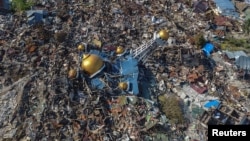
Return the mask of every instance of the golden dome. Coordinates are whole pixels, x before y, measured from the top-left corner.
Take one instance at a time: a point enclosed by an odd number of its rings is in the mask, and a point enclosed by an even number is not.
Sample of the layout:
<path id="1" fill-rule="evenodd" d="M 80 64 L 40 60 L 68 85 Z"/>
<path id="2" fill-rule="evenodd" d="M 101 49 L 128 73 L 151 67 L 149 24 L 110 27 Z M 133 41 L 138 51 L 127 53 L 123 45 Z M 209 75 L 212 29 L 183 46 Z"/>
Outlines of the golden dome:
<path id="1" fill-rule="evenodd" d="M 75 78 L 77 74 L 77 71 L 74 69 L 70 69 L 68 73 L 68 77 L 71 78 Z"/>
<path id="2" fill-rule="evenodd" d="M 77 46 L 79 47 L 77 48 L 79 51 L 83 51 L 85 48 L 85 46 L 81 44 Z"/>
<path id="3" fill-rule="evenodd" d="M 158 31 L 160 32 L 158 33 L 160 38 L 164 40 L 168 40 L 169 36 L 169 34 L 168 30 L 160 30 L 162 31 Z"/>
<path id="4" fill-rule="evenodd" d="M 116 49 L 116 53 L 118 54 L 122 54 L 124 52 L 124 48 L 122 46 L 118 46 Z"/>
<path id="5" fill-rule="evenodd" d="M 118 85 L 119 88 L 123 90 L 126 90 L 128 88 L 128 84 L 125 82 L 120 82 Z"/>
<path id="6" fill-rule="evenodd" d="M 82 70 L 92 77 L 93 76 L 99 72 L 101 71 L 104 66 L 104 62 L 103 61 L 99 56 L 92 54 L 84 54 L 83 57 L 81 65 Z"/>

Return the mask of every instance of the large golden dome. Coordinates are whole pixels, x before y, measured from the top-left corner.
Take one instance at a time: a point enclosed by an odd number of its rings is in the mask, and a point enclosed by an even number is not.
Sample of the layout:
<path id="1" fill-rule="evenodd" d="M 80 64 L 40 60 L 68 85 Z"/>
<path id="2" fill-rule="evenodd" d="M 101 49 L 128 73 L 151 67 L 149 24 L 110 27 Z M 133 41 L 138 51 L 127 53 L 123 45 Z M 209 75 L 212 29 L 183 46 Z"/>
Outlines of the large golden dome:
<path id="1" fill-rule="evenodd" d="M 92 77 L 101 71 L 104 67 L 104 63 L 102 59 L 98 56 L 94 54 L 85 54 L 83 57 L 81 65 L 82 70 Z"/>
<path id="2" fill-rule="evenodd" d="M 168 40 L 169 36 L 169 34 L 168 30 L 160 30 L 159 33 L 158 33 L 160 38 L 164 40 Z"/>

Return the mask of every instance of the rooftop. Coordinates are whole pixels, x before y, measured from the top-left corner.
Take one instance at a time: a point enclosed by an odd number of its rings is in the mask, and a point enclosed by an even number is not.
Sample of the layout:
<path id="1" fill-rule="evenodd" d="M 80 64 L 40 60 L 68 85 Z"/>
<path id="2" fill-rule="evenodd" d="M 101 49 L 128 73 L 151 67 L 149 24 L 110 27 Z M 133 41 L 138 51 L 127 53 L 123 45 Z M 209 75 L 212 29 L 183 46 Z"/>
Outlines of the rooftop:
<path id="1" fill-rule="evenodd" d="M 236 60 L 236 64 L 239 68 L 243 69 L 250 70 L 250 57 L 242 56 L 241 56 Z"/>
<path id="2" fill-rule="evenodd" d="M 215 3 L 217 7 L 222 15 L 232 17 L 237 19 L 238 17 L 239 19 L 239 13 L 237 12 L 236 11 L 235 5 L 233 4 L 231 0 L 222 0 L 224 1 L 220 0 L 214 0 Z"/>
<path id="3" fill-rule="evenodd" d="M 230 59 L 236 59 L 241 56 L 247 56 L 245 52 L 243 51 L 233 51 L 235 52 L 229 51 L 225 51 L 226 56 Z"/>

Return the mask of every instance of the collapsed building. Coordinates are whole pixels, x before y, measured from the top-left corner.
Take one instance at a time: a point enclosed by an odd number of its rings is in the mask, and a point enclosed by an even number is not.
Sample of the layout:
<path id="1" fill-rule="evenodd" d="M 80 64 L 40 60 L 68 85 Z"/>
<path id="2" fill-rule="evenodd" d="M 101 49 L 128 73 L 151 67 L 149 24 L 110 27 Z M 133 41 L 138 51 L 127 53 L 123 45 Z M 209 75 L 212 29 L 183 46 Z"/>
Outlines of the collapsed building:
<path id="1" fill-rule="evenodd" d="M 144 43 L 137 48 L 131 50 L 127 50 L 119 45 L 115 50 L 108 49 L 102 50 L 100 49 L 88 48 L 87 43 L 82 43 L 84 44 L 78 46 L 79 54 L 79 61 L 78 63 L 81 69 L 71 69 L 68 74 L 69 78 L 77 79 L 76 78 L 84 79 L 91 89 L 99 89 L 99 90 L 107 88 L 110 90 L 110 93 L 130 94 L 137 95 L 139 94 L 139 84 L 138 86 L 139 69 L 138 64 L 145 62 L 146 59 L 150 52 L 154 50 L 153 48 L 155 45 L 158 46 L 164 44 L 164 41 L 167 41 L 169 34 L 167 30 L 162 30 L 157 33 L 155 32 L 153 39 L 149 40 L 150 41 Z"/>
<path id="2" fill-rule="evenodd" d="M 200 120 L 200 122 L 203 127 L 207 128 L 209 124 L 210 125 L 249 125 L 250 123 L 250 121 L 247 115 L 243 112 L 239 110 L 222 103 L 217 101 L 211 101 L 204 106 L 207 108 L 209 108 L 201 115 Z"/>

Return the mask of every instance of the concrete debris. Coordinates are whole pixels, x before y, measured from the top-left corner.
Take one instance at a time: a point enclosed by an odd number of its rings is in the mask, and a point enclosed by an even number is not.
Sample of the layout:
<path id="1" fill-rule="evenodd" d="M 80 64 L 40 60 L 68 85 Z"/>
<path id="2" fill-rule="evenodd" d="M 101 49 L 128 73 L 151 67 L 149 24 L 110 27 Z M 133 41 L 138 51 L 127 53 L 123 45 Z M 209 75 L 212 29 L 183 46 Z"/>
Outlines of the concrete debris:
<path id="1" fill-rule="evenodd" d="M 240 31 L 241 20 L 232 19 L 215 12 L 216 7 L 214 3 L 205 1 L 200 2 L 194 1 L 172 0 L 166 1 L 138 0 L 134 1 L 122 0 L 89 0 L 81 1 L 77 0 L 67 1 L 45 0 L 38 0 L 28 11 L 7 11 L 0 7 L 0 140 L 64 140 L 103 141 L 172 140 L 206 140 L 206 129 L 208 124 L 249 124 L 250 97 L 249 76 L 249 54 L 242 51 L 234 53 L 220 49 L 220 40 Z M 206 103 L 212 100 L 221 102 L 219 106 L 207 108 Z"/>

